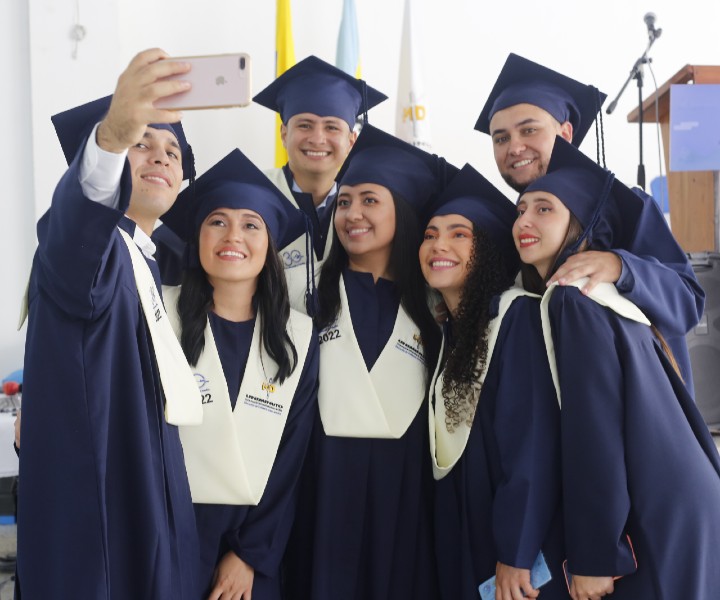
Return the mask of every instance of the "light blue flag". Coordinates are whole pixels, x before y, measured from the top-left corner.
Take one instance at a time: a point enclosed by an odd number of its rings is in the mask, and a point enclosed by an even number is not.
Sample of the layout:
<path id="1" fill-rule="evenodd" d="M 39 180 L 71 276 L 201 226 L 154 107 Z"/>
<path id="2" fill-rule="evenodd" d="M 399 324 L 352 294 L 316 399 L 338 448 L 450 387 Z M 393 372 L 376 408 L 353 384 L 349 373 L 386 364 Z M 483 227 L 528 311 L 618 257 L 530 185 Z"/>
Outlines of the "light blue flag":
<path id="1" fill-rule="evenodd" d="M 336 54 L 336 66 L 348 74 L 357 78 L 361 78 L 361 72 L 359 48 L 359 38 L 355 6 L 354 0 L 343 0 L 343 12 L 339 31 Z"/>

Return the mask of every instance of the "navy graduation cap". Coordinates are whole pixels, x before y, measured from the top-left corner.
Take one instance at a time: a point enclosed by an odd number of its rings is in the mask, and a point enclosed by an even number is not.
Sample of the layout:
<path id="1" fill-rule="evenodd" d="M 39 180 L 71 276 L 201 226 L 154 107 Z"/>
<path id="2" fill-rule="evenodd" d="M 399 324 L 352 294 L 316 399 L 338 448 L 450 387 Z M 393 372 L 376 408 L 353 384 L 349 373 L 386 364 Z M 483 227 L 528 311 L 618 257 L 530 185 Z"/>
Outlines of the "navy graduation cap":
<path id="1" fill-rule="evenodd" d="M 429 203 L 447 184 L 458 171 L 456 167 L 446 162 L 444 158 L 424 151 L 406 142 L 371 125 L 365 125 L 339 172 L 336 179 L 338 186 L 371 183 L 382 185 L 400 196 L 421 216 Z"/>
<path id="2" fill-rule="evenodd" d="M 591 249 L 606 250 L 613 248 L 629 248 L 635 235 L 639 234 L 636 230 L 645 202 L 629 188 L 616 179 L 612 173 L 599 165 L 561 137 L 557 135 L 546 174 L 530 184 L 524 192 L 543 191 L 552 194 L 561 200 L 582 225 L 583 232 L 578 241 L 573 247 L 574 251 L 586 238 Z"/>
<path id="3" fill-rule="evenodd" d="M 196 235 L 203 220 L 213 211 L 220 208 L 247 209 L 255 211 L 262 217 L 277 247 L 281 248 L 304 231 L 304 220 L 302 214 L 285 196 L 239 149 L 235 149 L 213 166 L 195 181 L 194 188 L 190 187 L 179 194 L 178 200 L 162 218 L 163 223 L 186 242 L 194 244 Z"/>
<path id="4" fill-rule="evenodd" d="M 352 131 L 358 116 L 386 99 L 387 96 L 367 85 L 365 81 L 354 77 L 314 56 L 309 56 L 286 71 L 253 98 L 255 102 L 279 113 L 283 123 L 287 124 L 290 118 L 301 113 L 309 113 L 323 117 L 336 117 L 346 121 Z"/>
<path id="5" fill-rule="evenodd" d="M 475 169 L 467 163 L 455 176 L 446 188 L 431 205 L 428 211 L 428 222 L 432 217 L 454 214 L 461 215 L 485 232 L 502 254 L 508 271 L 511 275 L 515 275 L 519 267 L 519 258 L 512 235 L 512 228 L 517 216 L 517 206 Z"/>
<path id="6" fill-rule="evenodd" d="M 508 57 L 475 125 L 475 129 L 490 135 L 490 121 L 496 112 L 515 105 L 525 103 L 537 106 L 548 112 L 560 123 L 570 121 L 573 127 L 573 145 L 579 146 L 593 123 L 607 95 L 593 86 L 581 83 L 548 68 L 512 53 Z"/>
<path id="7" fill-rule="evenodd" d="M 96 124 L 102 120 L 108 112 L 112 98 L 110 95 L 79 106 L 57 114 L 51 117 L 67 163 L 71 163 Z M 181 150 L 182 157 L 183 179 L 193 179 L 195 175 L 194 158 L 191 147 L 186 139 L 181 122 L 170 124 L 152 124 L 148 126 L 157 129 L 164 129 L 173 133 L 177 139 Z"/>

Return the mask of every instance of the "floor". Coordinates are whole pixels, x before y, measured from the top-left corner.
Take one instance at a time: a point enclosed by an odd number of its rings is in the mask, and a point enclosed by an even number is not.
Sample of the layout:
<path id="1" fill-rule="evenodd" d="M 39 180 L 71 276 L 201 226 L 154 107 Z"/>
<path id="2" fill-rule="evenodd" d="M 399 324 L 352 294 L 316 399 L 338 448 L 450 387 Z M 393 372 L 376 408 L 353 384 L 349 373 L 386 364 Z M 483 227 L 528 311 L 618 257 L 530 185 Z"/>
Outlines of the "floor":
<path id="1" fill-rule="evenodd" d="M 0 600 L 12 600 L 14 588 L 12 579 L 14 572 L 14 560 L 16 548 L 16 524 L 2 524 L 0 527 Z"/>

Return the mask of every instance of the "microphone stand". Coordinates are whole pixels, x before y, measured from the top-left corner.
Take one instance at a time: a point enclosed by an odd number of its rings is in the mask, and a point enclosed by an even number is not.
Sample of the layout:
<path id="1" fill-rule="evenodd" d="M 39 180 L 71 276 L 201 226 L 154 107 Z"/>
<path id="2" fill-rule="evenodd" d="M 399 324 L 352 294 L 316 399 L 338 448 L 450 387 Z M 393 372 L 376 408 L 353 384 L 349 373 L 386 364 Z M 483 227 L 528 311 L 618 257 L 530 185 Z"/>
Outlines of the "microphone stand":
<path id="1" fill-rule="evenodd" d="M 610 104 L 606 110 L 606 114 L 611 114 L 615 109 L 620 98 L 631 80 L 635 79 L 637 81 L 638 93 L 638 114 L 639 136 L 639 163 L 637 173 L 637 183 L 640 188 L 645 190 L 645 169 L 643 161 L 643 105 L 642 92 L 644 77 L 643 65 L 653 60 L 647 56 L 650 50 L 655 41 L 662 33 L 662 29 L 651 29 L 649 32 L 649 42 L 643 54 L 636 60 L 630 73 L 627 79 L 615 98 Z"/>

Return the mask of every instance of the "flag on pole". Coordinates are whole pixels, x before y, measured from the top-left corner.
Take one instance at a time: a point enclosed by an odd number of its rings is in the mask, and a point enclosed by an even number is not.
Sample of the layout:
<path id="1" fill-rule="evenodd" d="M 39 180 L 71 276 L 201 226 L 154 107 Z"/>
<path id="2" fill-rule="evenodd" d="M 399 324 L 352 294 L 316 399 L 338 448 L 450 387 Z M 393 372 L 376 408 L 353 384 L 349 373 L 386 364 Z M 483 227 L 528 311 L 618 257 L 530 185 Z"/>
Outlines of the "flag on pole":
<path id="1" fill-rule="evenodd" d="M 354 0 L 343 0 L 343 9 L 337 44 L 336 57 L 336 66 L 348 74 L 359 79 L 361 78 L 361 69 L 359 49 L 359 38 L 355 6 Z"/>
<path id="2" fill-rule="evenodd" d="M 290 0 L 277 0 L 276 29 L 276 62 L 275 77 L 277 78 L 296 63 L 292 30 L 291 13 Z M 282 143 L 280 132 L 280 128 L 282 123 L 279 112 L 276 117 L 275 167 L 282 167 L 288 160 L 287 153 Z"/>
<path id="3" fill-rule="evenodd" d="M 429 126 L 427 119 L 428 111 L 421 73 L 421 63 L 418 50 L 421 46 L 417 38 L 416 14 L 413 10 L 413 0 L 405 0 L 398 88 L 398 96 L 396 118 L 396 136 L 413 145 L 427 151 L 431 151 L 431 144 Z"/>

